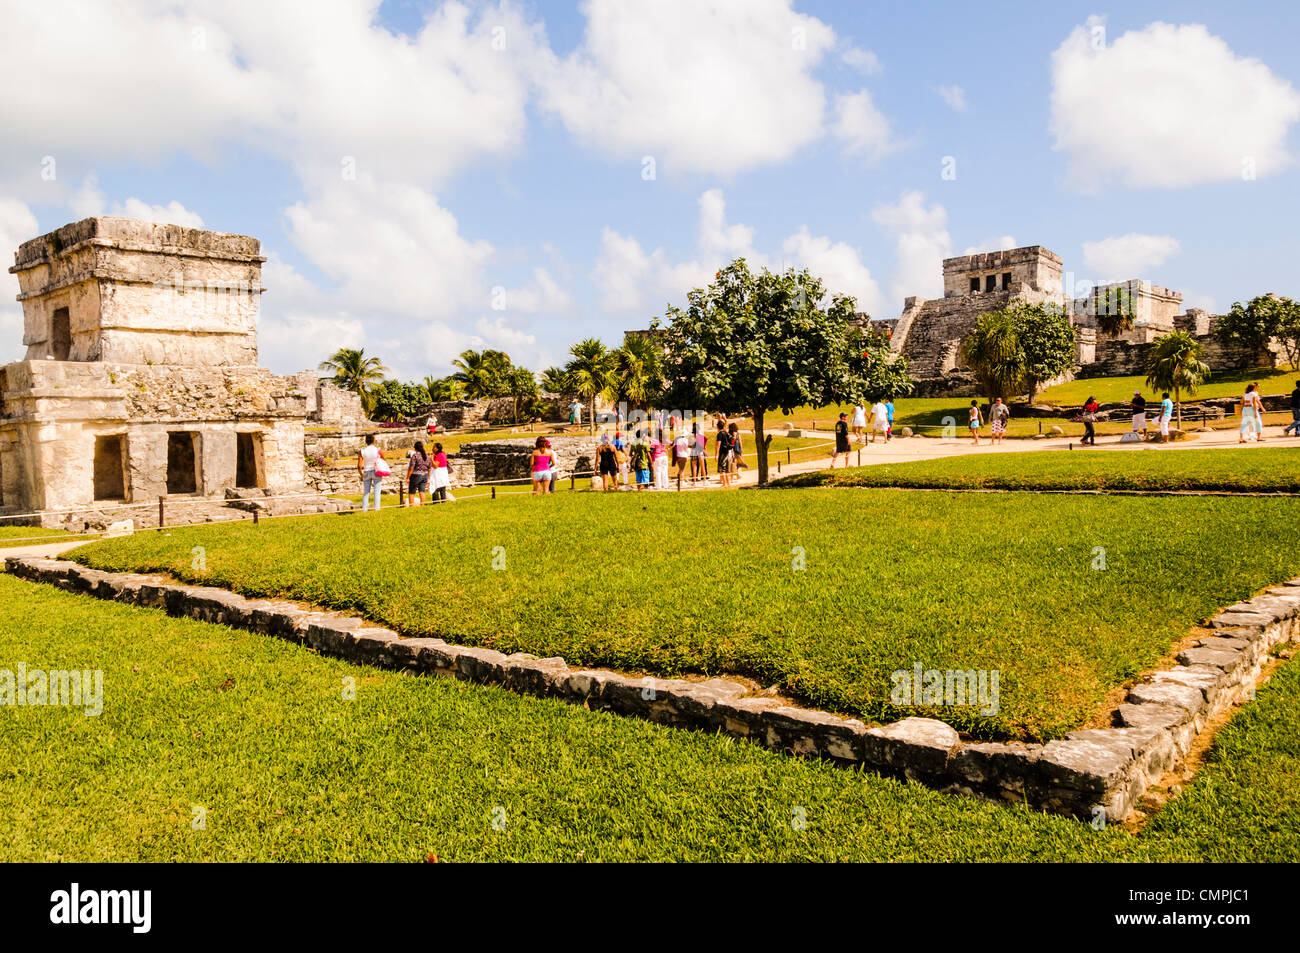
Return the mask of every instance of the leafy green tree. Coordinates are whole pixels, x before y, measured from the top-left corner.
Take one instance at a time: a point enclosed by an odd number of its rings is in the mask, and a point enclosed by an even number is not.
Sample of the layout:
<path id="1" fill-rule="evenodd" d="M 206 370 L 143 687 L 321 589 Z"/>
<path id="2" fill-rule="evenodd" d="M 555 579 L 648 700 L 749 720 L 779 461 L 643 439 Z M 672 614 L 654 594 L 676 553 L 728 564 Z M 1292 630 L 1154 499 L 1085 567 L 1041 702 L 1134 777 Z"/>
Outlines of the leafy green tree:
<path id="1" fill-rule="evenodd" d="M 1203 346 L 1195 337 L 1184 331 L 1174 331 L 1156 338 L 1147 357 L 1147 385 L 1159 391 L 1173 390 L 1178 422 L 1178 429 L 1182 430 L 1181 403 L 1181 392 L 1185 390 L 1192 395 L 1211 375 L 1211 368 L 1202 360 L 1204 352 Z"/>
<path id="2" fill-rule="evenodd" d="M 319 369 L 331 375 L 329 379 L 336 385 L 359 395 L 365 413 L 370 416 L 373 410 L 373 401 L 371 395 L 373 388 L 383 380 L 389 371 L 377 357 L 365 358 L 364 349 L 341 348 L 319 365 Z"/>
<path id="3" fill-rule="evenodd" d="M 1032 404 L 1040 385 L 1076 368 L 1076 330 L 1062 311 L 1049 305 L 1029 305 L 1023 303 L 1012 307 L 1012 311 L 1023 355 L 1028 399 Z"/>
<path id="4" fill-rule="evenodd" d="M 452 363 L 458 370 L 450 376 L 463 386 L 464 395 L 470 399 L 477 399 L 507 396 L 508 388 L 507 377 L 512 365 L 509 356 L 502 351 L 489 349 L 483 351 L 465 350 Z"/>
<path id="5" fill-rule="evenodd" d="M 424 385 L 428 394 L 429 401 L 434 403 L 458 400 L 462 394 L 463 386 L 460 382 L 450 377 L 437 378 L 429 375 L 424 380 Z"/>
<path id="6" fill-rule="evenodd" d="M 617 386 L 617 398 L 626 401 L 633 406 L 643 408 L 661 392 L 663 386 L 662 375 L 662 349 L 653 336 L 629 333 L 625 337 L 622 347 L 615 351 Z"/>
<path id="7" fill-rule="evenodd" d="M 980 316 L 973 331 L 962 343 L 963 360 L 984 387 L 989 399 L 1000 396 L 1005 400 L 1015 394 L 1026 392 L 1031 403 L 1041 384 L 1075 368 L 1076 331 L 1062 311 L 1049 305 L 1031 305 L 1021 301 L 1014 301 L 1005 307 Z"/>
<path id="8" fill-rule="evenodd" d="M 617 385 L 617 363 L 615 355 L 598 339 L 588 337 L 570 347 L 571 360 L 565 365 L 565 373 L 573 392 L 589 402 L 589 425 L 591 432 L 595 433 L 595 403 L 598 396 L 611 397 Z"/>
<path id="9" fill-rule="evenodd" d="M 1257 362 L 1265 360 L 1268 345 L 1271 339 L 1282 336 L 1286 327 L 1296 320 L 1295 310 L 1297 306 L 1291 299 L 1271 294 L 1256 297 L 1243 307 L 1242 302 L 1234 302 L 1229 312 L 1219 318 L 1214 327 L 1214 334 L 1223 344 L 1234 344 L 1247 348 Z"/>
<path id="10" fill-rule="evenodd" d="M 369 414 L 374 421 L 399 422 L 417 415 L 420 410 L 428 404 L 428 391 L 423 383 L 405 383 L 389 378 L 372 389 L 372 408 Z"/>
<path id="11" fill-rule="evenodd" d="M 532 371 L 524 367 L 512 366 L 506 374 L 507 393 L 513 400 L 513 417 L 515 424 L 520 423 L 520 412 L 521 404 L 527 409 L 537 396 L 538 392 L 536 379 Z"/>
<path id="12" fill-rule="evenodd" d="M 669 307 L 663 337 L 666 398 L 674 406 L 718 409 L 727 413 L 747 412 L 752 416 L 761 485 L 768 480 L 768 439 L 763 432 L 766 412 L 837 402 L 865 402 L 873 396 L 897 396 L 911 391 L 904 358 L 891 355 L 884 335 L 868 335 L 849 323 L 857 307 L 851 296 L 828 295 L 821 280 L 806 270 L 752 273 L 742 257 L 720 270 L 711 285 L 688 292 L 686 309 Z"/>

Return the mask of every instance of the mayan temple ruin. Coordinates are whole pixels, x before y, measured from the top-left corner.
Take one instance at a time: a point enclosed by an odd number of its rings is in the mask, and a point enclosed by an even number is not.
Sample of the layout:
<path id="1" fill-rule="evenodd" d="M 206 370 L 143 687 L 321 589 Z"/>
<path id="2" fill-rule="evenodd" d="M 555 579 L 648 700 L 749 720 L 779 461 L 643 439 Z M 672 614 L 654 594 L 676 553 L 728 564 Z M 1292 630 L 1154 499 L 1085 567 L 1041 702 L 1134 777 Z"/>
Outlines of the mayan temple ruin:
<path id="1" fill-rule="evenodd" d="M 1182 313 L 1182 294 L 1139 279 L 1073 288 L 1063 274 L 1061 257 L 1039 245 L 949 258 L 943 261 L 943 298 L 907 297 L 900 318 L 872 323 L 890 329 L 892 350 L 909 358 L 909 372 L 917 384 L 916 395 L 974 395 L 979 390 L 961 362 L 961 341 L 973 330 L 979 315 L 1005 307 L 1013 301 L 1053 305 L 1068 313 L 1078 332 L 1076 359 L 1079 365 L 1078 378 L 1145 374 L 1144 358 L 1154 338 L 1175 329 L 1188 331 L 1202 342 L 1211 366 L 1220 368 L 1251 367 L 1257 355 L 1222 346 L 1211 334 L 1216 317 L 1194 308 Z M 1133 328 L 1111 336 L 1098 327 L 1098 314 L 1121 288 L 1133 311 Z M 1085 292 L 1076 298 L 1071 293 L 1075 289 Z"/>
<path id="2" fill-rule="evenodd" d="M 17 275 L 24 318 L 25 359 L 0 368 L 0 515 L 35 513 L 42 524 L 82 528 L 128 518 L 147 525 L 156 518 L 158 499 L 181 506 L 304 491 L 303 425 L 313 396 L 298 378 L 277 376 L 257 365 L 257 321 L 262 291 L 260 243 L 256 238 L 113 217 L 95 217 L 69 224 L 19 246 L 11 272 Z"/>

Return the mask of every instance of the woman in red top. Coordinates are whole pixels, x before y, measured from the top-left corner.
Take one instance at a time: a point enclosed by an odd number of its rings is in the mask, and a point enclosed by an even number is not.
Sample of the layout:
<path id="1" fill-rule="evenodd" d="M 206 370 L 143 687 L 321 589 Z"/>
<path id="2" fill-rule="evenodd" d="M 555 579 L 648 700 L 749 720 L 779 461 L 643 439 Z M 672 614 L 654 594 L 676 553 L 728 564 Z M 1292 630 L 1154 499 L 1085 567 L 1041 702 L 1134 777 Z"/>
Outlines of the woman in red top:
<path id="1" fill-rule="evenodd" d="M 1085 434 L 1079 443 L 1095 446 L 1095 423 L 1099 405 L 1094 396 L 1089 396 L 1083 408 L 1082 419 L 1085 426 Z"/>
<path id="2" fill-rule="evenodd" d="M 433 490 L 432 497 L 433 502 L 446 502 L 448 498 L 447 494 L 449 486 L 449 472 L 447 456 L 441 443 L 434 443 L 435 452 L 432 461 L 433 468 L 432 473 L 432 486 Z"/>

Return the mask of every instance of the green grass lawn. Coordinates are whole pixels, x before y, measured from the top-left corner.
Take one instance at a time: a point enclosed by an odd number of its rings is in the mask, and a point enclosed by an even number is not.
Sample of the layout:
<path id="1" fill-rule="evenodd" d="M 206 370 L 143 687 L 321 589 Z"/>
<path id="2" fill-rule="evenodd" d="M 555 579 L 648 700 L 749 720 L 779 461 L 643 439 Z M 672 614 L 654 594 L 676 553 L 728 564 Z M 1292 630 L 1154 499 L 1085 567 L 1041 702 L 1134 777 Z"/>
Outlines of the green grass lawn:
<path id="1" fill-rule="evenodd" d="M 1185 449 L 1083 450 L 1001 454 L 982 454 L 812 472 L 787 476 L 773 485 L 784 487 L 898 487 L 1027 490 L 1065 489 L 1146 491 L 1300 492 L 1300 447 L 1252 447 L 1247 448 Z"/>
<path id="2" fill-rule="evenodd" d="M 679 730 L 486 687 L 355 667 L 267 637 L 74 595 L 0 575 L 0 667 L 102 669 L 104 712 L 93 718 L 74 708 L 8 708 L 1 710 L 0 861 L 397 861 L 563 861 L 1294 861 L 1300 857 L 1300 756 L 1293 727 L 1300 715 L 1300 667 L 1288 665 L 1222 733 L 1200 777 L 1141 834 L 936 793 L 915 784 L 787 757 L 727 737 Z M 355 700 L 343 699 L 344 679 L 355 679 Z M 204 811 L 204 827 L 195 830 L 196 807 Z"/>
<path id="3" fill-rule="evenodd" d="M 891 673 L 922 661 L 926 668 L 999 670 L 1002 711 L 991 719 L 965 708 L 919 710 L 981 737 L 1055 738 L 1092 715 L 1107 692 L 1149 668 L 1196 622 L 1272 583 L 1300 574 L 1300 556 L 1290 529 L 1294 500 L 1040 497 L 813 489 L 790 493 L 565 495 L 269 522 L 182 528 L 93 544 L 71 555 L 101 569 L 163 571 L 257 596 L 277 595 L 359 612 L 404 632 L 637 672 L 745 674 L 813 704 L 889 721 L 919 711 L 890 705 Z M 206 571 L 192 569 L 194 546 L 205 547 Z M 1107 571 L 1093 570 L 1096 546 L 1106 547 Z M 801 550 L 806 568 L 792 568 Z"/>
<path id="4" fill-rule="evenodd" d="M 1070 406 L 1081 406 L 1092 395 L 1101 403 L 1128 402 L 1136 391 L 1141 391 L 1148 400 L 1158 400 L 1160 395 L 1146 384 L 1145 375 L 1074 380 L 1054 386 L 1041 392 L 1036 401 L 1043 403 Z M 1214 371 L 1209 381 L 1192 396 L 1183 393 L 1183 400 L 1225 397 L 1240 397 L 1247 383 L 1258 382 L 1264 395 L 1290 394 L 1300 374 L 1290 368 L 1259 367 L 1242 370 Z"/>
<path id="5" fill-rule="evenodd" d="M 38 544 L 43 539 L 48 538 L 52 541 L 70 535 L 66 530 L 42 528 L 38 527 L 6 525 L 0 522 L 0 548 L 12 546 L 20 546 L 29 544 Z"/>

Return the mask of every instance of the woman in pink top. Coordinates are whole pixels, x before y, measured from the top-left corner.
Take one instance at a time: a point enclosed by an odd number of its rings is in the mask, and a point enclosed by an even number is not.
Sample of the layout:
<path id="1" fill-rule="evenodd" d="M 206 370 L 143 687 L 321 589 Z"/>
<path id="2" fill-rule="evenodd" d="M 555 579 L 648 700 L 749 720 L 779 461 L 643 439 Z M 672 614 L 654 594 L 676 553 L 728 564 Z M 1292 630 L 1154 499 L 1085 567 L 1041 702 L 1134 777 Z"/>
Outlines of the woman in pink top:
<path id="1" fill-rule="evenodd" d="M 447 456 L 441 443 L 434 443 L 435 452 L 432 459 L 433 466 L 432 477 L 433 489 L 432 502 L 444 502 L 448 501 L 449 477 L 449 470 Z"/>
<path id="2" fill-rule="evenodd" d="M 530 463 L 533 495 L 540 495 L 547 492 L 551 477 L 551 472 L 554 462 L 554 458 L 543 437 L 539 436 L 536 440 L 534 449 L 531 454 Z"/>

